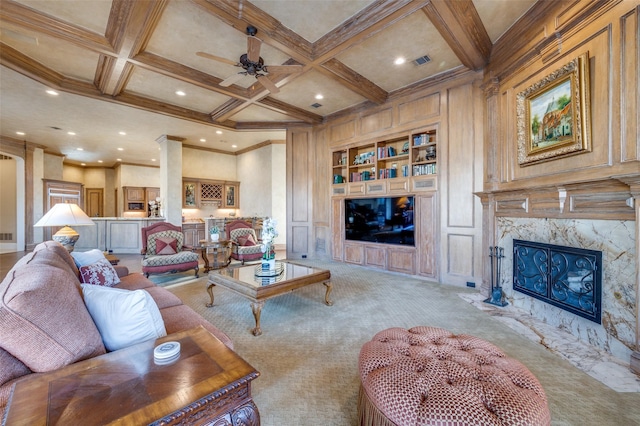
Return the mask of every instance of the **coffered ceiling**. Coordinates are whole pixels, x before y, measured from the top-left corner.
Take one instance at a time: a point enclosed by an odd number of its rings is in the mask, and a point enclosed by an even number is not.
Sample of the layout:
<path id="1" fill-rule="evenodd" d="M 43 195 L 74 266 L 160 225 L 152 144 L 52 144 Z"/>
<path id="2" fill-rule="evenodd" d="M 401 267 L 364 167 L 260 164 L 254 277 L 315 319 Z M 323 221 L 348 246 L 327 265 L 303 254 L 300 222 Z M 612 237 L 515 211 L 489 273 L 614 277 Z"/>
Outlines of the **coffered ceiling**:
<path id="1" fill-rule="evenodd" d="M 64 155 L 68 163 L 111 166 L 118 161 L 148 165 L 158 156 L 156 140 L 163 133 L 184 139 L 184 144 L 228 152 L 237 152 L 267 140 L 284 140 L 286 127 L 319 124 L 328 117 L 365 105 L 382 104 L 390 97 L 468 69 L 482 70 L 496 40 L 534 4 L 535 0 L 375 0 L 39 0 L 0 1 L 0 136 L 46 145 L 47 151 Z M 300 65 L 301 72 L 290 73 L 270 72 L 266 76 L 276 87 L 269 90 L 252 75 L 242 76 L 232 85 L 219 84 L 244 69 L 234 65 L 248 50 L 247 26 L 257 27 L 256 37 L 262 41 L 259 53 L 266 66 Z M 415 60 L 428 55 L 429 61 L 419 66 Z M 45 90 L 54 89 L 59 95 L 48 95 Z M 403 65 L 393 63 L 398 58 L 407 60 Z"/>

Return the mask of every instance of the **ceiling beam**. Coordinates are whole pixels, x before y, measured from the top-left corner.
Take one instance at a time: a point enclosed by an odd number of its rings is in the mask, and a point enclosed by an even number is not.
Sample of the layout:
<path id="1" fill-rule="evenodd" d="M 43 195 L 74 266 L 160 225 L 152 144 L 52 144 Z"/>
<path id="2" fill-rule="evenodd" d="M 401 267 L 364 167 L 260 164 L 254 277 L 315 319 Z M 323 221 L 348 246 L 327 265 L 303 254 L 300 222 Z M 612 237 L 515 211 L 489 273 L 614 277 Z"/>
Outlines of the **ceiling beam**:
<path id="1" fill-rule="evenodd" d="M 413 13 L 428 4 L 428 0 L 397 0 L 393 1 L 377 0 L 341 25 L 328 33 L 313 44 L 313 60 L 317 63 L 322 63 L 331 58 L 335 57 L 349 48 L 376 34 L 403 18 Z"/>
<path id="2" fill-rule="evenodd" d="M 259 102 L 259 104 L 273 111 L 301 120 L 306 123 L 313 124 L 318 124 L 322 123 L 323 119 L 321 115 L 315 114 L 304 109 L 295 107 L 291 105 L 271 97 L 266 97 Z"/>
<path id="3" fill-rule="evenodd" d="M 305 64 L 311 60 L 313 48 L 311 43 L 293 31 L 285 27 L 282 23 L 253 5 L 249 2 L 243 2 L 242 11 L 239 10 L 239 2 L 235 1 L 215 0 L 190 0 L 195 4 L 199 6 L 205 11 L 226 23 L 244 34 L 248 25 L 252 25 L 258 29 L 257 37 L 264 42 L 285 53 L 301 64 Z"/>
<path id="4" fill-rule="evenodd" d="M 40 33 L 57 39 L 66 41 L 85 49 L 112 56 L 115 52 L 112 46 L 104 36 L 79 26 L 58 20 L 52 17 L 11 0 L 2 0 L 0 3 L 0 20 L 12 23 L 22 28 Z"/>
<path id="5" fill-rule="evenodd" d="M 320 72 L 334 79 L 339 79 L 344 86 L 377 104 L 383 104 L 387 99 L 387 92 L 341 62 L 334 58 L 323 63 L 321 68 L 317 68 Z"/>
<path id="6" fill-rule="evenodd" d="M 128 61 L 145 48 L 167 4 L 167 0 L 162 0 L 151 2 L 132 0 L 113 1 L 106 29 L 106 37 L 114 48 L 117 57 L 101 58 L 97 67 L 95 84 L 104 94 L 117 95 L 123 90 L 133 71 L 133 68 Z"/>
<path id="7" fill-rule="evenodd" d="M 454 1 L 440 0 L 432 0 L 422 8 L 424 12 L 462 63 L 468 68 L 477 71 L 481 69 L 488 63 L 491 52 L 492 44 L 484 26 L 471 0 L 458 0 Z"/>
<path id="8" fill-rule="evenodd" d="M 131 62 L 140 67 L 160 74 L 186 82 L 205 89 L 211 90 L 224 95 L 241 99 L 248 100 L 250 97 L 246 90 L 236 85 L 225 87 L 219 85 L 223 80 L 219 78 L 195 69 L 173 61 L 148 52 L 142 52 L 134 57 Z"/>

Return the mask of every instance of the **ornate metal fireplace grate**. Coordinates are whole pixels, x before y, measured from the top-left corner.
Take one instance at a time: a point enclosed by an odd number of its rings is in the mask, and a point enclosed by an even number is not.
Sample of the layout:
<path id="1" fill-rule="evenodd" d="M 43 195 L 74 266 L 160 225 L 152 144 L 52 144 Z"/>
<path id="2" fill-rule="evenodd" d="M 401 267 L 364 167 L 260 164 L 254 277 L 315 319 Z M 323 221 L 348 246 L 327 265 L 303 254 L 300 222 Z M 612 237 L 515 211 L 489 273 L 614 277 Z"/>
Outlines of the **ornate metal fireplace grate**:
<path id="1" fill-rule="evenodd" d="M 513 289 L 600 324 L 601 320 L 601 291 L 602 269 L 602 252 L 590 250 L 539 243 L 514 239 L 513 276 Z"/>

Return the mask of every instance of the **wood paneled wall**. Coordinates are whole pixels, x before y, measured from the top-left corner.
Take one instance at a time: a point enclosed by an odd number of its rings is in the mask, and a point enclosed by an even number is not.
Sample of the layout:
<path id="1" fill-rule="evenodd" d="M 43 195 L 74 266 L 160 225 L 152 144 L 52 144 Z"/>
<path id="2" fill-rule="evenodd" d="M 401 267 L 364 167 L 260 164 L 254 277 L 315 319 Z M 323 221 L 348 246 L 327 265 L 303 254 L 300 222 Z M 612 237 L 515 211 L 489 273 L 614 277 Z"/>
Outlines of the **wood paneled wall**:
<path id="1" fill-rule="evenodd" d="M 295 258 L 304 252 L 310 255 L 350 261 L 374 267 L 430 277 L 449 284 L 464 285 L 469 281 L 481 283 L 482 277 L 482 214 L 480 201 L 472 194 L 482 190 L 482 169 L 484 121 L 484 101 L 479 85 L 483 79 L 480 73 L 469 72 L 447 82 L 440 82 L 407 95 L 392 97 L 387 103 L 332 117 L 312 130 L 290 129 L 288 133 L 288 180 L 291 190 L 289 230 L 292 236 L 288 243 Z M 412 131 L 427 126 L 436 126 L 438 130 L 438 165 L 437 186 L 426 190 L 405 192 L 416 196 L 416 212 L 422 216 L 416 219 L 416 249 L 409 249 L 402 247 L 385 250 L 384 245 L 368 246 L 344 244 L 344 216 L 343 197 L 332 197 L 331 151 L 336 149 L 352 147 L 375 140 L 408 135 Z M 308 218 L 303 210 L 309 207 Z"/>
<path id="2" fill-rule="evenodd" d="M 484 245 L 493 245 L 499 231 L 496 224 L 498 217 L 512 217 L 609 220 L 635 221 L 635 265 L 629 265 L 635 268 L 635 317 L 636 349 L 631 358 L 631 369 L 640 374 L 640 241 L 640 149 L 640 91 L 638 85 L 640 70 L 640 0 L 615 0 L 593 1 L 580 0 L 573 2 L 539 2 L 494 46 L 483 84 L 486 96 L 485 177 L 484 191 L 479 194 L 484 208 Z M 518 163 L 516 96 L 582 54 L 588 55 L 589 78 L 585 85 L 589 90 L 590 111 L 588 130 L 592 149 L 578 154 L 524 166 Z M 485 287 L 489 272 L 485 270 Z"/>

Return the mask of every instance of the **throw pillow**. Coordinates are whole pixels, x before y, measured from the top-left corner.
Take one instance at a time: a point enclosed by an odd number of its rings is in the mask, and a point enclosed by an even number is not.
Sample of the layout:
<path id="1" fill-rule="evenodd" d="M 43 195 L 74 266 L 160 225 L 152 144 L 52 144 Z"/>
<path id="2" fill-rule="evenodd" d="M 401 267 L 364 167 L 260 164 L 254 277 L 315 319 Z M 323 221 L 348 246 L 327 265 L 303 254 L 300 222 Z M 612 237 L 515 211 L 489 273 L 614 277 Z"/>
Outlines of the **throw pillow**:
<path id="1" fill-rule="evenodd" d="M 71 252 L 71 256 L 73 257 L 76 264 L 79 269 L 82 266 L 89 265 L 98 261 L 105 258 L 103 252 L 98 249 L 94 249 L 84 252 L 77 252 L 75 251 Z"/>
<path id="2" fill-rule="evenodd" d="M 79 267 L 80 273 L 80 279 L 82 283 L 95 285 L 112 287 L 121 282 L 115 270 L 108 260 L 104 258 L 89 265 Z"/>
<path id="3" fill-rule="evenodd" d="M 132 291 L 128 290 L 82 284 L 82 288 L 85 304 L 91 316 L 99 331 L 106 349 L 109 351 L 113 351 L 156 338 L 166 336 L 166 329 L 159 308 L 149 293 L 140 289 Z"/>
<path id="4" fill-rule="evenodd" d="M 255 246 L 256 242 L 251 234 L 247 234 L 238 237 L 238 243 L 242 246 Z"/>
<path id="5" fill-rule="evenodd" d="M 161 237 L 156 239 L 156 253 L 159 255 L 168 255 L 177 253 L 177 240 L 174 238 L 165 237 Z"/>

